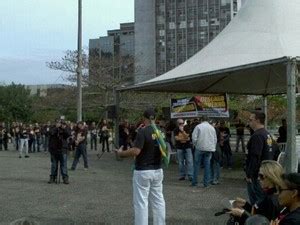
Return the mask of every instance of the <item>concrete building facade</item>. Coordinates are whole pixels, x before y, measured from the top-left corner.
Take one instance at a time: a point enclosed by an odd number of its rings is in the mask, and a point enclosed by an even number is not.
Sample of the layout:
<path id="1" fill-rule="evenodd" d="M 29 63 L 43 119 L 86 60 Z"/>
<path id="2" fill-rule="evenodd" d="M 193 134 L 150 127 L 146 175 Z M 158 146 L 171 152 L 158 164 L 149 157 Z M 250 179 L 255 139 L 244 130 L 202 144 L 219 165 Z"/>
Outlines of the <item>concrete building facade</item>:
<path id="1" fill-rule="evenodd" d="M 120 29 L 110 30 L 107 31 L 107 36 L 103 36 L 96 39 L 89 39 L 89 59 L 95 63 L 95 59 L 98 60 L 105 60 L 113 66 L 110 71 L 113 76 L 118 76 L 123 73 L 132 73 L 133 78 L 134 58 L 134 23 L 120 23 Z M 93 77 L 94 70 L 89 66 L 89 75 Z M 101 63 L 97 64 L 101 66 Z"/>
<path id="2" fill-rule="evenodd" d="M 146 0 L 135 0 L 135 83 L 137 83 L 153 78 L 170 70 L 188 59 L 204 47 L 218 35 L 226 26 L 236 14 L 245 0 Z"/>

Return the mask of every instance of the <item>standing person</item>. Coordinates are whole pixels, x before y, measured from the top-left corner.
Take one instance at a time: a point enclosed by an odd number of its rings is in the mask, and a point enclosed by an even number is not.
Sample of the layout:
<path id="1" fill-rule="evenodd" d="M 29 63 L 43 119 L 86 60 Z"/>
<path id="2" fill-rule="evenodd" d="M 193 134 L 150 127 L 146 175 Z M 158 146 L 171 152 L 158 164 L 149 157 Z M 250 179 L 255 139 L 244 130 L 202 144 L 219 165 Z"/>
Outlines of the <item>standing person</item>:
<path id="1" fill-rule="evenodd" d="M 0 151 L 2 151 L 3 140 L 4 132 L 3 133 L 4 129 L 2 126 L 1 122 L 0 121 Z"/>
<path id="2" fill-rule="evenodd" d="M 29 151 L 31 153 L 35 153 L 36 149 L 36 136 L 34 130 L 34 128 L 30 123 L 29 128 L 29 141 L 28 139 Z"/>
<path id="3" fill-rule="evenodd" d="M 90 127 L 90 144 L 91 150 L 95 149 L 93 150 L 97 151 L 97 136 L 98 132 L 97 129 L 95 121 L 94 123 L 93 121 Z"/>
<path id="4" fill-rule="evenodd" d="M 286 143 L 287 139 L 287 124 L 286 119 L 282 119 L 282 124 L 279 128 L 278 130 L 279 136 L 277 140 L 278 143 Z"/>
<path id="5" fill-rule="evenodd" d="M 41 132 L 43 132 L 44 142 L 44 152 L 47 152 L 49 149 L 48 150 L 49 144 L 50 128 L 51 124 L 49 120 L 46 125 L 43 127 L 43 131 Z"/>
<path id="6" fill-rule="evenodd" d="M 148 203 L 149 201 L 153 211 L 153 225 L 165 225 L 165 202 L 163 194 L 163 188 L 162 184 L 163 178 L 163 171 L 161 166 L 162 160 L 162 156 L 156 138 L 154 130 L 150 124 L 155 122 L 155 113 L 153 109 L 148 109 L 143 113 L 145 127 L 139 129 L 133 147 L 125 151 L 121 148 L 117 150 L 116 154 L 120 157 L 135 157 L 135 168 L 133 174 L 133 200 L 135 215 L 135 225 L 148 225 Z"/>
<path id="7" fill-rule="evenodd" d="M 222 156 L 220 144 L 221 135 L 219 130 L 219 126 L 220 126 L 219 122 L 217 121 L 214 126 L 216 131 L 217 141 L 216 147 L 216 151 L 212 153 L 211 166 L 212 176 L 211 183 L 212 185 L 216 185 L 219 184 L 220 172 L 220 168 L 221 156 Z"/>
<path id="8" fill-rule="evenodd" d="M 70 129 L 67 126 L 65 122 L 57 121 L 55 126 L 51 127 L 50 131 L 49 142 L 49 151 L 51 155 L 51 169 L 50 180 L 47 182 L 50 184 L 56 182 L 57 174 L 58 172 L 60 172 L 62 176 L 64 185 L 65 184 L 69 184 L 68 174 L 67 167 L 67 160 L 68 140 L 69 136 L 70 138 L 71 133 Z M 58 165 L 60 165 L 60 171 L 59 171 L 58 170 Z"/>
<path id="9" fill-rule="evenodd" d="M 2 144 L 4 148 L 4 150 L 6 150 L 7 152 L 8 148 L 8 138 L 9 138 L 7 130 L 4 123 L 3 123 L 0 128 L 0 150 L 2 150 Z"/>
<path id="10" fill-rule="evenodd" d="M 75 143 L 76 147 L 74 160 L 72 165 L 71 170 L 75 170 L 80 157 L 82 155 L 84 162 L 84 169 L 87 170 L 88 170 L 88 164 L 86 146 L 86 137 L 87 135 L 85 127 L 83 122 L 78 122 L 77 124 L 77 128 L 75 132 Z"/>
<path id="11" fill-rule="evenodd" d="M 20 147 L 20 131 L 21 125 L 19 124 L 17 124 L 15 128 L 15 145 L 16 151 L 19 151 Z"/>
<path id="12" fill-rule="evenodd" d="M 254 131 L 253 135 L 251 136 L 247 145 L 248 153 L 246 159 L 245 169 L 247 185 L 247 188 L 249 200 L 252 205 L 260 203 L 264 197 L 264 193 L 259 183 L 258 177 L 259 169 L 263 160 L 273 160 L 272 149 L 272 139 L 270 135 L 264 126 L 265 118 L 265 114 L 260 111 L 255 111 L 250 114 L 249 121 L 249 125 Z"/>
<path id="13" fill-rule="evenodd" d="M 177 126 L 174 131 L 176 150 L 177 148 L 177 154 L 179 165 L 179 180 L 185 180 L 186 176 L 190 180 L 188 181 L 192 181 L 193 173 L 193 157 L 192 155 L 190 134 L 184 128 L 184 123 L 183 119 L 178 119 L 177 122 Z"/>
<path id="14" fill-rule="evenodd" d="M 102 147 L 102 152 L 105 152 L 105 147 L 108 153 L 109 151 L 109 131 L 107 121 L 104 119 L 101 124 L 101 129 L 100 133 L 101 131 Z"/>
<path id="15" fill-rule="evenodd" d="M 129 129 L 129 124 L 127 120 L 125 120 L 121 125 L 120 123 L 119 130 L 119 147 L 122 146 L 123 146 L 124 151 L 125 149 L 126 151 L 129 145 L 129 134 L 130 136 Z"/>
<path id="16" fill-rule="evenodd" d="M 242 144 L 242 151 L 245 152 L 244 135 L 245 124 L 240 120 L 242 119 L 239 119 L 237 124 L 235 125 L 236 127 L 236 147 L 235 151 L 238 152 L 240 141 Z"/>
<path id="17" fill-rule="evenodd" d="M 41 138 L 41 132 L 40 127 L 38 123 L 35 123 L 34 132 L 36 136 L 36 142 L 37 152 L 40 152 Z"/>
<path id="18" fill-rule="evenodd" d="M 194 167 L 194 171 L 193 178 L 191 186 L 197 186 L 198 184 L 198 176 L 201 162 L 204 161 L 204 168 L 203 185 L 204 187 L 208 187 L 211 181 L 211 163 L 212 153 L 216 151 L 216 147 L 217 141 L 216 131 L 214 127 L 208 123 L 208 119 L 205 115 L 202 122 L 194 128 L 194 130 L 192 134 L 192 139 L 195 146 Z"/>
<path id="19" fill-rule="evenodd" d="M 29 133 L 27 128 L 25 124 L 23 124 L 21 129 L 20 130 L 20 137 L 19 154 L 19 158 L 22 158 L 23 150 L 25 146 L 25 158 L 29 158 L 28 151 L 29 150 L 28 145 L 28 140 L 29 134 L 27 133 Z"/>
<path id="20" fill-rule="evenodd" d="M 232 153 L 230 143 L 230 131 L 228 127 L 226 127 L 225 122 L 224 120 L 220 122 L 220 126 L 219 129 L 221 136 L 220 145 L 222 153 L 222 164 L 223 168 L 226 162 L 226 167 L 231 170 L 233 162 L 232 161 Z"/>

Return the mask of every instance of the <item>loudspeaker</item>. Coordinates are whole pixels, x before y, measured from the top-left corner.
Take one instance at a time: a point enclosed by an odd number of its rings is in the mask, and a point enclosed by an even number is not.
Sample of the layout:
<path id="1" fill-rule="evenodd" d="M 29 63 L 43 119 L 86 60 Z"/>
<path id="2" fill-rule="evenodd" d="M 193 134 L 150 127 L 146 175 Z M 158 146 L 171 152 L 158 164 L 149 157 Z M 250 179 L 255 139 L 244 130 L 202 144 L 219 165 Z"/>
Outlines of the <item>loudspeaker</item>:
<path id="1" fill-rule="evenodd" d="M 111 105 L 107 106 L 107 115 L 108 119 L 112 119 L 116 118 L 116 106 L 114 105 Z"/>
<path id="2" fill-rule="evenodd" d="M 163 116 L 165 120 L 170 120 L 171 119 L 170 108 L 171 107 L 163 107 L 162 110 Z"/>

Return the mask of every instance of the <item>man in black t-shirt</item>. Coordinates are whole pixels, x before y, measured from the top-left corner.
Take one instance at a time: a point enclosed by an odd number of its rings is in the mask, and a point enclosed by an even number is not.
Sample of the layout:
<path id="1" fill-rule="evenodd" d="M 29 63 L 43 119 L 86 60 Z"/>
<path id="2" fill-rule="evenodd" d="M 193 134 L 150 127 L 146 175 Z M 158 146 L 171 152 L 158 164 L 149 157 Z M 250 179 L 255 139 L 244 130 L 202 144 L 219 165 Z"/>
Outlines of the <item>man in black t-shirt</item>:
<path id="1" fill-rule="evenodd" d="M 253 135 L 251 136 L 247 145 L 248 153 L 246 159 L 245 169 L 247 184 L 247 189 L 250 203 L 253 205 L 260 202 L 264 197 L 264 193 L 262 189 L 258 180 L 258 175 L 259 169 L 263 160 L 273 160 L 272 149 L 272 139 L 269 133 L 264 127 L 265 117 L 265 113 L 258 111 L 254 111 L 256 112 L 251 113 L 249 120 L 249 125 L 254 131 Z"/>
<path id="2" fill-rule="evenodd" d="M 163 171 L 161 167 L 162 157 L 154 130 L 150 124 L 155 122 L 155 113 L 153 109 L 149 109 L 144 112 L 144 124 L 145 126 L 138 131 L 133 147 L 123 152 L 123 146 L 115 152 L 120 157 L 136 157 L 135 162 L 135 169 L 133 175 L 133 199 L 135 215 L 135 225 L 143 225 L 148 224 L 148 201 L 149 201 L 153 211 L 153 218 L 154 224 L 165 225 L 165 202 L 162 191 Z"/>

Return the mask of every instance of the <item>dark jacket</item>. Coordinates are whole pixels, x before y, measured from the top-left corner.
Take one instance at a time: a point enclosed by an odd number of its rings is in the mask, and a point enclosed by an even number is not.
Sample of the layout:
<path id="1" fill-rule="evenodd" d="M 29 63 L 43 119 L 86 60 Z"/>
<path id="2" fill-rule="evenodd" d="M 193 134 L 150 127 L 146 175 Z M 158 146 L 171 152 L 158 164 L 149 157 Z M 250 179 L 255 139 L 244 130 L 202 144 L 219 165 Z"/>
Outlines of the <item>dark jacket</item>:
<path id="1" fill-rule="evenodd" d="M 66 153 L 68 148 L 68 138 L 70 137 L 71 133 L 70 129 L 68 128 L 62 129 L 64 128 L 58 127 L 51 127 L 50 131 L 49 142 L 49 152 L 53 154 Z"/>
<path id="2" fill-rule="evenodd" d="M 248 178 L 257 179 L 260 166 L 262 161 L 265 160 L 273 160 L 272 149 L 272 139 L 269 133 L 263 128 L 256 130 L 252 136 L 251 136 L 247 145 L 248 153 L 246 159 L 245 171 Z"/>
<path id="3" fill-rule="evenodd" d="M 299 225 L 300 223 L 300 207 L 297 208 L 297 209 L 291 212 L 290 212 L 283 217 L 280 221 L 279 225 Z"/>

